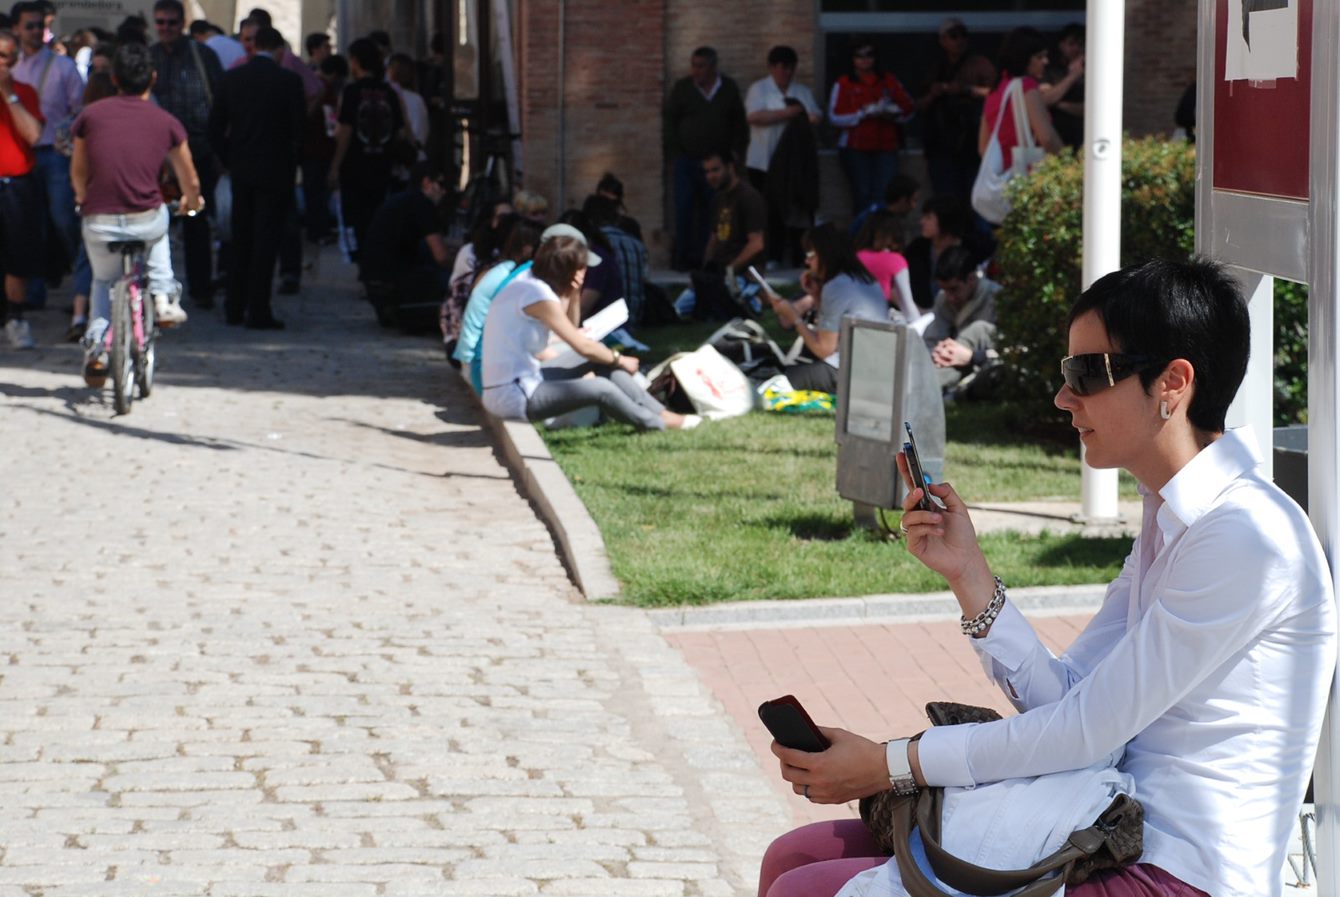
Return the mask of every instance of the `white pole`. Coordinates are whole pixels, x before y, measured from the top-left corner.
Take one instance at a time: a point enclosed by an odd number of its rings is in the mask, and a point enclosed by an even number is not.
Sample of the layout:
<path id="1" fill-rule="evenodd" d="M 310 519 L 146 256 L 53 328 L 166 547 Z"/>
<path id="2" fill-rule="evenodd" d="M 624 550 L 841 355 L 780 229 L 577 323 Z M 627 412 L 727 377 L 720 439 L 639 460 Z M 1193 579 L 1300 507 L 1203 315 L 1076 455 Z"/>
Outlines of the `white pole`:
<path id="1" fill-rule="evenodd" d="M 1227 413 L 1226 426 L 1230 428 L 1251 426 L 1264 462 L 1260 471 L 1267 478 L 1273 477 L 1274 363 L 1273 302 L 1274 277 L 1234 267 L 1231 271 L 1239 280 L 1248 302 L 1251 331 L 1249 365 L 1242 384 Z"/>
<path id="2" fill-rule="evenodd" d="M 1094 281 L 1120 267 L 1121 245 L 1121 184 L 1124 23 L 1124 0 L 1087 0 L 1083 238 L 1083 286 L 1087 289 Z M 1107 522 L 1119 519 L 1117 470 L 1097 470 L 1082 464 L 1082 507 L 1080 519 L 1089 523 Z"/>

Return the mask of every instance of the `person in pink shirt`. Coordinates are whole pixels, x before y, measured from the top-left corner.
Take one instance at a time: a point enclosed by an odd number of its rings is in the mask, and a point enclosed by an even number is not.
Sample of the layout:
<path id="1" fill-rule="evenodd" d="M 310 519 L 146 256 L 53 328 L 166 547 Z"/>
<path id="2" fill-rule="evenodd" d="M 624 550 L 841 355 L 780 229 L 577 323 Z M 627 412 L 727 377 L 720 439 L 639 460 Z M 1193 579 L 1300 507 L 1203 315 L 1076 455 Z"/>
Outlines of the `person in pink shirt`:
<path id="1" fill-rule="evenodd" d="M 1006 102 L 1006 93 L 1014 78 L 1021 78 L 1027 119 L 1036 143 L 1050 155 L 1061 151 L 1063 144 L 1052 123 L 1051 116 L 1039 88 L 1048 60 L 1047 44 L 1042 35 L 1033 28 L 1023 27 L 1012 30 L 1007 36 L 1000 52 L 1000 79 L 995 89 L 986 99 L 979 129 L 979 154 L 984 156 L 998 118 L 1000 122 L 998 137 L 1006 168 L 1012 164 L 1014 147 L 1021 142 L 1016 130 L 1013 111 Z"/>
<path id="2" fill-rule="evenodd" d="M 885 211 L 877 211 L 868 216 L 856 238 L 857 257 L 878 283 L 888 303 L 900 310 L 909 323 L 920 317 L 920 313 L 913 299 L 907 259 L 900 252 L 902 223 L 899 217 Z"/>

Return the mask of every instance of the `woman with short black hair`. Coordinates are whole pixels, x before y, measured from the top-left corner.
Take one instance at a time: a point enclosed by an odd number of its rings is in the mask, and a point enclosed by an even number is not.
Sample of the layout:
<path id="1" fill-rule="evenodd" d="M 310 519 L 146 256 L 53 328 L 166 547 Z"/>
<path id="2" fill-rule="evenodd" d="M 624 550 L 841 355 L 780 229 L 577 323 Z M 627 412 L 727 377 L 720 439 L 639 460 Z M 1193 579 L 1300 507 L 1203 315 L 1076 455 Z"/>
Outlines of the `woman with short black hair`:
<path id="1" fill-rule="evenodd" d="M 961 606 L 963 633 L 1018 715 L 990 722 L 932 727 L 919 736 L 879 743 L 838 728 L 821 730 L 832 746 L 820 754 L 773 746 L 786 781 L 812 802 L 838 804 L 889 789 L 941 786 L 967 789 L 1031 777 L 1063 775 L 1111 760 L 1143 807 L 1143 850 L 1136 863 L 1105 869 L 1066 890 L 1067 897 L 1184 897 L 1279 894 L 1287 849 L 1313 765 L 1336 662 L 1336 619 L 1331 570 L 1306 515 L 1262 470 L 1258 441 L 1249 428 L 1226 430 L 1226 412 L 1245 374 L 1250 344 L 1248 308 L 1235 279 L 1218 264 L 1194 261 L 1150 261 L 1101 277 L 1079 298 L 1068 318 L 1068 348 L 1054 405 L 1069 414 L 1093 468 L 1124 468 L 1137 479 L 1145 506 L 1140 533 L 1097 613 L 1061 657 L 1053 655 L 1006 593 L 979 546 L 965 500 L 946 483 L 927 487 L 943 507 L 919 510 L 924 487 L 908 488 L 901 527 L 909 553 L 945 579 Z M 804 826 L 776 840 L 765 855 L 759 893 L 768 897 L 827 897 L 856 875 L 899 878 L 858 820 Z M 1038 839 L 1072 807 L 1021 807 Z M 898 467 L 910 485 L 906 458 Z"/>

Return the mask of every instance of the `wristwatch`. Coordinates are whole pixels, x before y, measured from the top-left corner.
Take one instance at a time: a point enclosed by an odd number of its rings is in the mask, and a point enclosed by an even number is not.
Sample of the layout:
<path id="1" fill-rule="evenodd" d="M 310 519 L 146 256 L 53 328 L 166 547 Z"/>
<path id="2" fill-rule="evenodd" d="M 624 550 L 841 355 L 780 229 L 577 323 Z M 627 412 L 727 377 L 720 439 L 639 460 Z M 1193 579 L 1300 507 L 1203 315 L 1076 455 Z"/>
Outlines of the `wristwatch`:
<path id="1" fill-rule="evenodd" d="M 896 795 L 905 796 L 916 794 L 919 789 L 912 772 L 908 755 L 909 737 L 887 741 L 885 745 L 890 787 Z"/>

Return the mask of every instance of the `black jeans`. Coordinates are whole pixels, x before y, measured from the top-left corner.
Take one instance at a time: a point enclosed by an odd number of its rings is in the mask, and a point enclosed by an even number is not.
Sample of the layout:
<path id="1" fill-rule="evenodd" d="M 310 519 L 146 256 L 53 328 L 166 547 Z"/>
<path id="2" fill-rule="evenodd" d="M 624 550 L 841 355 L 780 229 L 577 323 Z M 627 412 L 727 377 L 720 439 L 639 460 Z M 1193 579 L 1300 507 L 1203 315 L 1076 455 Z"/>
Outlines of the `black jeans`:
<path id="1" fill-rule="evenodd" d="M 211 220 L 208 213 L 180 219 L 185 253 L 185 266 L 188 291 L 193 299 L 210 301 L 214 293 L 214 273 Z M 193 159 L 201 184 L 201 194 L 205 199 L 207 213 L 213 206 L 214 190 L 218 177 L 214 165 L 212 152 L 203 144 L 198 150 L 193 142 L 190 146 Z"/>
<path id="2" fill-rule="evenodd" d="M 294 188 L 292 182 L 285 186 L 262 185 L 241 183 L 233 182 L 232 241 L 225 315 L 229 321 L 261 324 L 272 319 L 271 294 L 277 256 L 293 199 Z"/>

